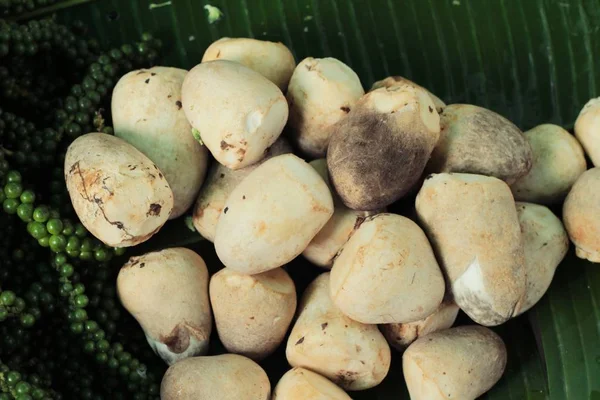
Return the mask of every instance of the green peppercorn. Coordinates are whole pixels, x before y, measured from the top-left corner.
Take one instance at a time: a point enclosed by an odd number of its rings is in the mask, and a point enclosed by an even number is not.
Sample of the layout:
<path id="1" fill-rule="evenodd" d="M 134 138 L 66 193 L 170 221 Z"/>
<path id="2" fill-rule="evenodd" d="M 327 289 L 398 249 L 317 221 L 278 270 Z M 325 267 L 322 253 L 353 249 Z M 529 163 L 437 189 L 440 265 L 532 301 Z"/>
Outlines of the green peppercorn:
<path id="1" fill-rule="evenodd" d="M 14 292 L 10 291 L 4 291 L 0 293 L 0 303 L 6 306 L 12 306 L 16 300 L 16 296 Z"/>
<path id="2" fill-rule="evenodd" d="M 47 221 L 49 219 L 50 215 L 50 210 L 45 206 L 39 206 L 34 209 L 33 217 L 34 221 L 43 223 Z"/>
<path id="3" fill-rule="evenodd" d="M 6 184 L 4 188 L 4 192 L 6 196 L 6 198 L 11 199 L 18 199 L 22 193 L 23 192 L 23 188 L 21 184 L 16 182 L 11 182 Z"/>
<path id="4" fill-rule="evenodd" d="M 33 214 L 34 208 L 32 204 L 20 204 L 17 208 L 17 214 L 22 221 L 27 222 L 32 222 L 33 220 Z"/>
<path id="5" fill-rule="evenodd" d="M 72 265 L 67 263 L 60 266 L 60 275 L 66 277 L 70 277 L 73 275 L 74 271 L 74 269 Z"/>
<path id="6" fill-rule="evenodd" d="M 35 200 L 35 195 L 33 191 L 29 190 L 24 190 L 26 191 L 23 191 L 20 197 L 21 202 L 25 204 L 33 204 Z"/>
<path id="7" fill-rule="evenodd" d="M 28 328 L 34 325 L 35 323 L 35 318 L 32 314 L 28 313 L 27 313 L 20 315 L 20 321 L 22 326 Z"/>
<path id="8" fill-rule="evenodd" d="M 62 231 L 64 227 L 63 223 L 60 219 L 56 218 L 52 218 L 54 219 L 51 219 L 47 222 L 46 227 L 48 231 L 51 235 L 59 235 Z"/>
<path id="9" fill-rule="evenodd" d="M 8 198 L 3 201 L 3 210 L 8 214 L 15 214 L 20 203 L 17 199 L 12 199 Z"/>

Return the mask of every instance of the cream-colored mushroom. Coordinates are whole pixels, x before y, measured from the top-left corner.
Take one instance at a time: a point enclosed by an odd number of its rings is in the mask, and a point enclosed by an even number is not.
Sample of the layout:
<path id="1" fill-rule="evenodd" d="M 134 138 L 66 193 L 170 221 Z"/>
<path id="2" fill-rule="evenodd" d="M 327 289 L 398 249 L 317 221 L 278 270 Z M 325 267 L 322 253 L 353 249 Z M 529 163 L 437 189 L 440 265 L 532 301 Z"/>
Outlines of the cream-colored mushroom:
<path id="1" fill-rule="evenodd" d="M 280 267 L 300 255 L 333 214 L 333 202 L 331 194 L 326 184 L 316 171 L 307 163 L 293 154 L 285 154 L 270 159 L 262 164 L 249 174 L 231 193 L 219 218 L 215 239 L 215 248 L 218 256 L 225 266 L 242 273 L 256 274 Z"/>
<path id="2" fill-rule="evenodd" d="M 261 74 L 279 87 L 285 93 L 296 64 L 293 55 L 289 49 L 282 43 L 260 40 L 249 38 L 234 38 L 224 37 L 212 43 L 206 50 L 202 58 L 202 62 L 212 61 L 217 59 L 235 61 Z"/>
<path id="3" fill-rule="evenodd" d="M 473 325 L 453 328 L 425 335 L 410 345 L 403 355 L 403 372 L 411 400 L 445 400 L 449 399 L 474 400 L 493 387 L 501 377 L 505 370 L 507 359 L 507 353 L 505 345 L 500 337 L 488 328 Z"/>
<path id="4" fill-rule="evenodd" d="M 563 201 L 568 192 L 577 179 L 587 168 L 583 149 L 575 137 L 561 127 L 553 124 L 544 124 L 536 127 L 524 133 L 524 134 L 532 149 L 532 168 L 528 173 L 511 185 L 511 189 L 516 200 L 544 204 L 552 204 Z"/>
<path id="5" fill-rule="evenodd" d="M 208 293 L 208 271 L 204 261 L 197 253 L 185 248 L 171 248 L 165 250 L 148 253 L 138 257 L 133 257 L 121 268 L 117 280 L 117 291 L 122 304 L 141 326 L 151 347 L 170 366 L 177 361 L 192 356 L 206 354 L 212 327 L 212 317 Z"/>
<path id="6" fill-rule="evenodd" d="M 325 156 L 331 133 L 330 127 L 345 116 L 351 110 L 358 99 L 365 94 L 358 75 L 349 66 L 334 58 L 316 58 L 308 57 L 300 62 L 294 71 L 290 81 L 287 96 L 290 108 L 289 125 L 293 140 L 299 149 L 310 157 L 317 158 Z"/>
<path id="7" fill-rule="evenodd" d="M 473 174 L 443 173 L 433 175 L 426 179 L 416 199 L 416 207 L 419 219 L 433 246 L 441 266 L 444 270 L 456 304 L 476 322 L 482 325 L 491 326 L 500 324 L 519 313 L 526 299 L 526 268 L 520 227 L 514 200 L 507 184 L 496 178 Z"/>
<path id="8" fill-rule="evenodd" d="M 243 355 L 257 361 L 269 356 L 282 342 L 293 319 L 296 309 L 296 292 L 294 283 L 285 270 L 279 268 L 255 275 L 249 275 L 241 274 L 225 267 L 211 278 L 209 288 L 210 297 L 219 338 L 229 352 Z"/>
<path id="9" fill-rule="evenodd" d="M 389 87 L 394 86 L 400 84 L 406 84 L 411 85 L 426 91 L 431 98 L 439 114 L 443 109 L 446 105 L 440 98 L 429 91 L 423 87 L 408 79 L 404 77 L 400 76 L 391 76 L 376 82 L 372 85 L 371 90 L 375 90 L 382 87 Z"/>
<path id="10" fill-rule="evenodd" d="M 192 129 L 182 109 L 181 89 L 187 70 L 165 67 L 154 67 L 152 68 L 132 71 L 123 76 L 118 82 L 113 91 L 111 103 L 111 112 L 115 136 L 120 137 L 138 149 L 154 162 L 165 176 L 174 194 L 174 204 L 170 219 L 179 217 L 190 208 L 205 177 L 209 157 L 208 150 L 197 142 L 192 135 Z"/>
<path id="11" fill-rule="evenodd" d="M 117 247 L 129 247 L 146 241 L 160 229 L 170 216 L 173 206 L 173 193 L 163 174 L 150 159 L 130 144 L 114 136 L 101 133 L 90 133 L 79 137 L 71 143 L 67 150 L 64 163 L 64 169 L 66 184 L 73 207 L 79 219 L 89 232 L 108 246 Z"/>
<path id="12" fill-rule="evenodd" d="M 214 241 L 218 220 L 225 206 L 225 202 L 235 187 L 251 172 L 263 162 L 275 156 L 292 152 L 292 148 L 284 137 L 279 137 L 279 139 L 268 149 L 264 158 L 260 161 L 250 166 L 237 170 L 233 170 L 224 166 L 219 163 L 213 163 L 208 174 L 194 207 L 193 218 L 192 220 L 195 228 L 203 237 L 212 242 Z"/>
<path id="13" fill-rule="evenodd" d="M 288 117 L 288 106 L 284 95 L 276 85 L 257 72 L 236 62 L 224 60 L 216 60 L 199 64 L 188 72 L 182 85 L 182 101 L 185 115 L 194 129 L 194 133 L 207 147 L 217 161 L 231 169 L 239 169 L 253 164 L 261 160 L 265 154 L 265 150 L 275 142 L 281 133 Z"/>
<path id="14" fill-rule="evenodd" d="M 582 109 L 576 120 L 574 128 L 575 136 L 579 141 L 595 167 L 600 167 L 600 97 L 589 100 Z"/>
<path id="15" fill-rule="evenodd" d="M 329 295 L 330 273 L 328 272 L 320 275 L 308 286 L 299 305 L 299 314 L 288 340 L 286 350 L 287 359 L 291 366 L 306 368 L 322 375 L 347 390 L 364 390 L 378 385 L 388 373 L 391 360 L 391 351 L 384 337 L 375 325 L 362 324 L 347 317 L 334 305 Z"/>
<path id="16" fill-rule="evenodd" d="M 596 167 L 584 172 L 579 178 L 573 186 L 566 199 L 563 206 L 563 221 L 571 241 L 575 244 L 577 257 L 588 260 L 595 263 L 600 263 L 600 167 Z"/>
<path id="17" fill-rule="evenodd" d="M 537 303 L 549 288 L 556 269 L 567 253 L 569 245 L 568 236 L 559 218 L 553 214 L 551 210 L 544 206 L 530 203 L 517 202 L 516 206 L 523 237 L 523 241 L 527 279 L 526 298 L 518 314 L 520 314 L 528 310 Z"/>
<path id="18" fill-rule="evenodd" d="M 274 390 L 272 400 L 351 400 L 351 398 L 340 388 L 329 380 L 322 376 L 307 369 L 298 367 L 292 369 L 283 375 L 277 384 Z"/>
<path id="19" fill-rule="evenodd" d="M 374 215 L 383 210 L 371 211 L 358 211 L 350 209 L 344 205 L 340 198 L 336 194 L 329 180 L 326 161 L 325 159 L 317 159 L 309 163 L 321 176 L 328 185 L 332 193 L 334 204 L 334 213 L 327 223 L 313 239 L 303 253 L 303 256 L 312 263 L 322 268 L 331 269 L 335 257 L 353 233 L 368 216 Z"/>
<path id="20" fill-rule="evenodd" d="M 383 213 L 366 219 L 347 242 L 334 262 L 331 272 L 330 295 L 336 306 L 345 314 L 356 321 L 368 324 L 403 323 L 417 321 L 430 315 L 440 306 L 446 290 L 443 276 L 427 238 L 419 226 L 409 219 L 395 214 Z"/>
<path id="21" fill-rule="evenodd" d="M 497 177 L 510 185 L 523 176 L 531 169 L 532 161 L 531 148 L 520 129 L 507 119 L 492 111 L 481 107 L 465 104 L 452 104 L 445 107 L 440 116 L 441 133 L 439 141 L 432 153 L 427 169 L 428 173 L 452 172 L 478 174 Z"/>
<path id="22" fill-rule="evenodd" d="M 182 360 L 169 367 L 162 380 L 160 392 L 160 400 L 269 400 L 271 392 L 269 378 L 263 369 L 253 361 L 243 356 L 232 354 L 225 354 L 214 356 L 195 357 Z"/>
<path id="23" fill-rule="evenodd" d="M 398 84 L 387 88 L 383 87 L 370 92 L 361 98 L 347 116 L 334 125 L 327 152 L 327 163 L 331 181 L 346 206 L 358 210 L 374 210 L 386 207 L 404 196 L 418 183 L 432 151 L 438 140 L 440 132 L 440 123 L 439 116 L 431 99 L 427 92 L 415 86 Z"/>
<path id="24" fill-rule="evenodd" d="M 452 300 L 447 299 L 440 304 L 437 310 L 425 318 L 420 320 L 408 323 L 396 323 L 380 325 L 380 329 L 391 346 L 400 351 L 404 351 L 410 344 L 419 338 L 430 333 L 450 328 L 454 323 L 458 314 L 459 308 Z"/>

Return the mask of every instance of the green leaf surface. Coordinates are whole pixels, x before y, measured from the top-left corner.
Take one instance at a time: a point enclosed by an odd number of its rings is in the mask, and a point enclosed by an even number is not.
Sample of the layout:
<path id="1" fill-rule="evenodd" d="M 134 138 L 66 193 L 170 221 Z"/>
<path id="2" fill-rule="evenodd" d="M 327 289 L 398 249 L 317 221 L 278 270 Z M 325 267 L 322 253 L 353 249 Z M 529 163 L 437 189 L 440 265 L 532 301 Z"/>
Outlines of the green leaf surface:
<path id="1" fill-rule="evenodd" d="M 593 0 L 182 0 L 85 0 L 83 4 L 60 10 L 59 17 L 65 20 L 81 19 L 105 45 L 115 45 L 138 38 L 142 31 L 151 31 L 165 43 L 164 65 L 190 68 L 199 62 L 207 45 L 222 36 L 252 37 L 283 42 L 290 47 L 298 61 L 307 56 L 339 58 L 356 70 L 366 89 L 375 81 L 389 75 L 403 75 L 428 88 L 448 103 L 466 102 L 490 108 L 509 118 L 523 129 L 547 122 L 571 127 L 582 105 L 600 92 L 600 62 L 595 59 L 600 52 L 600 1 Z M 510 352 L 508 371 L 500 382 L 484 399 L 543 399 L 548 388 L 550 399 L 600 399 L 600 267 L 569 257 L 559 268 L 550 291 L 530 313 L 537 336 L 533 335 L 523 316 L 498 328 Z M 390 375 L 379 388 L 352 395 L 358 399 L 408 399 L 403 382 L 400 357 L 396 354 Z M 287 268 L 302 288 L 317 272 L 299 259 Z M 281 351 L 264 363 L 274 382 L 287 368 Z M 177 221 L 172 221 L 156 238 L 159 246 L 185 243 L 167 232 L 171 225 L 176 232 Z M 209 24 L 206 5 L 217 7 L 222 13 L 222 19 Z M 206 257 L 213 250 L 209 243 L 205 241 L 189 245 Z M 197 236 L 181 223 L 183 232 Z M 541 362 L 538 347 L 542 348 L 545 364 Z"/>

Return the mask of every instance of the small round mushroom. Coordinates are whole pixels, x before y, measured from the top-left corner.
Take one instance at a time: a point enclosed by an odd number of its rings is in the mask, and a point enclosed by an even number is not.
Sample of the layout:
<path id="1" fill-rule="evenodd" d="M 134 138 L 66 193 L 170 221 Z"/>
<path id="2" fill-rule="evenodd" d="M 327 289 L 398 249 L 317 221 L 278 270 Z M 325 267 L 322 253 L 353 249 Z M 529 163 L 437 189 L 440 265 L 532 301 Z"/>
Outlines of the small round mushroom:
<path id="1" fill-rule="evenodd" d="M 391 359 L 391 351 L 384 337 L 375 325 L 362 324 L 347 317 L 334 305 L 329 294 L 330 272 L 319 275 L 307 288 L 299 305 L 299 314 L 287 342 L 286 355 L 288 362 L 294 367 L 302 367 L 313 371 L 329 379 L 346 390 L 354 391 L 371 388 L 381 383 L 389 371 Z"/>
<path id="2" fill-rule="evenodd" d="M 331 180 L 337 192 L 348 207 L 357 210 L 373 210 L 385 207 L 404 196 L 419 180 L 431 153 L 438 139 L 440 130 L 439 117 L 431 98 L 426 91 L 411 85 L 396 85 L 388 88 L 383 87 L 370 92 L 361 98 L 348 114 L 334 126 L 327 153 L 327 162 Z"/>
<path id="3" fill-rule="evenodd" d="M 249 38 L 234 38 L 224 37 L 212 43 L 206 50 L 202 58 L 202 62 L 210 61 L 219 59 L 237 62 L 259 73 L 279 87 L 285 93 L 296 64 L 293 55 L 289 49 L 282 43 L 260 40 Z"/>
<path id="4" fill-rule="evenodd" d="M 594 166 L 600 167 L 600 97 L 589 100 L 581 110 L 575 123 L 574 130 L 576 137 L 591 160 Z"/>
<path id="5" fill-rule="evenodd" d="M 575 244 L 577 257 L 588 260 L 595 263 L 600 263 L 600 167 L 596 167 L 584 172 L 575 183 L 564 202 L 563 209 L 563 222 L 571 240 Z"/>
<path id="6" fill-rule="evenodd" d="M 165 400 L 270 400 L 271 388 L 268 376 L 262 368 L 253 361 L 243 356 L 232 354 L 224 354 L 213 356 L 195 357 L 182 360 L 169 367 L 161 382 L 160 399 Z"/>
<path id="7" fill-rule="evenodd" d="M 530 203 L 516 202 L 517 211 L 522 232 L 527 280 L 526 299 L 519 312 L 521 314 L 533 307 L 541 298 L 549 288 L 556 269 L 567 253 L 569 245 L 568 236 L 559 218 L 553 214 L 551 210 L 544 206 Z"/>
<path id="8" fill-rule="evenodd" d="M 290 81 L 287 97 L 290 108 L 289 125 L 293 141 L 302 152 L 312 158 L 325 157 L 331 133 L 331 126 L 344 117 L 364 93 L 360 80 L 355 72 L 345 64 L 334 58 L 316 58 L 308 57 L 300 62 L 294 71 Z"/>
<path id="9" fill-rule="evenodd" d="M 313 239 L 303 253 L 303 256 L 312 263 L 322 268 L 331 269 L 335 257 L 354 232 L 366 218 L 379 212 L 380 211 L 358 211 L 350 209 L 344 205 L 340 198 L 336 195 L 332 186 L 329 180 L 326 161 L 325 159 L 317 159 L 309 163 L 321 176 L 328 185 L 332 193 L 334 204 L 334 213 L 327 223 Z"/>
<path id="10" fill-rule="evenodd" d="M 275 143 L 268 149 L 264 158 L 260 161 L 250 166 L 237 170 L 233 170 L 226 167 L 219 163 L 213 163 L 210 169 L 203 187 L 200 192 L 194 208 L 193 217 L 193 225 L 200 234 L 209 241 L 214 242 L 215 233 L 219 217 L 224 209 L 226 200 L 237 185 L 258 166 L 265 161 L 275 156 L 292 152 L 292 148 L 284 137 L 279 137 Z"/>
<path id="11" fill-rule="evenodd" d="M 257 72 L 236 62 L 224 60 L 216 60 L 199 64 L 187 73 L 182 88 L 182 100 L 184 112 L 194 131 L 194 135 L 204 143 L 217 161 L 231 169 L 239 169 L 256 163 L 264 157 L 266 149 L 274 143 L 280 135 L 288 119 L 288 105 L 283 93 L 276 85 Z"/>
<path id="12" fill-rule="evenodd" d="M 215 239 L 215 247 L 218 257 L 225 266 L 241 273 L 256 274 L 280 267 L 300 255 L 333 214 L 333 202 L 331 194 L 326 184 L 316 171 L 305 161 L 292 154 L 284 154 L 270 159 L 262 164 L 249 174 L 231 193 L 219 218 Z"/>
<path id="13" fill-rule="evenodd" d="M 428 240 L 424 233 L 418 225 L 409 219 L 395 214 L 383 213 L 366 219 L 347 242 L 334 262 L 331 272 L 330 295 L 335 305 L 346 315 L 356 321 L 367 324 L 405 323 L 421 320 L 437 310 L 443 299 L 445 291 L 444 279 Z"/>
<path id="14" fill-rule="evenodd" d="M 241 274 L 225 267 L 211 278 L 209 288 L 210 297 L 219 338 L 227 350 L 232 353 L 241 354 L 256 361 L 262 360 L 269 355 L 282 343 L 296 311 L 296 292 L 294 283 L 285 270 L 279 268 L 255 275 L 249 275 Z"/>
<path id="15" fill-rule="evenodd" d="M 532 149 L 532 168 L 528 173 L 511 185 L 511 189 L 516 200 L 544 204 L 553 204 L 563 201 L 568 192 L 577 179 L 587 168 L 583 149 L 575 137 L 561 127 L 551 124 L 544 124 L 536 127 L 524 133 L 524 134 Z"/>
<path id="16" fill-rule="evenodd" d="M 447 299 L 440 304 L 437 310 L 425 318 L 420 320 L 408 323 L 396 323 L 380 325 L 380 329 L 390 345 L 399 351 L 403 351 L 413 342 L 419 338 L 430 333 L 450 328 L 454 323 L 458 314 L 459 308 L 452 300 Z"/>
<path id="17" fill-rule="evenodd" d="M 446 105 L 441 99 L 423 87 L 404 77 L 400 76 L 391 76 L 376 82 L 372 85 L 371 90 L 375 90 L 382 87 L 389 87 L 394 86 L 400 84 L 406 84 L 411 85 L 426 91 L 431 98 L 435 106 L 438 113 L 441 113 L 443 109 Z"/>
<path id="18" fill-rule="evenodd" d="M 182 69 L 163 67 L 152 67 L 154 68 L 131 71 L 122 77 L 113 90 L 111 108 L 112 118 L 115 136 L 125 140 L 143 153 L 154 162 L 165 176 L 174 194 L 174 204 L 170 219 L 179 217 L 189 209 L 201 186 L 205 176 L 209 157 L 208 150 L 197 142 L 191 134 L 191 128 L 182 109 L 181 94 L 181 87 L 187 71 Z"/>
<path id="19" fill-rule="evenodd" d="M 326 378 L 305 368 L 293 368 L 282 376 L 274 390 L 272 400 L 352 400 L 343 390 Z"/>
<path id="20" fill-rule="evenodd" d="M 474 322 L 488 326 L 499 325 L 517 314 L 525 302 L 527 281 L 524 252 L 519 221 L 512 193 L 506 183 L 496 178 L 473 174 L 451 173 L 429 175 L 416 198 L 416 208 L 419 219 L 433 246 L 441 266 L 444 270 L 455 302 Z"/>
<path id="21" fill-rule="evenodd" d="M 531 148 L 524 135 L 515 125 L 505 118 L 494 112 L 477 106 L 465 104 L 452 104 L 445 107 L 440 116 L 441 132 L 439 142 L 431 155 L 431 159 L 427 168 L 428 173 L 451 172 L 469 173 L 496 177 L 506 182 L 510 185 L 529 172 L 532 164 L 532 155 Z"/>
<path id="22" fill-rule="evenodd" d="M 212 317 L 208 293 L 208 271 L 204 261 L 197 253 L 185 248 L 171 248 L 165 250 L 148 253 L 138 257 L 133 257 L 120 269 L 117 281 L 117 291 L 122 304 L 141 326 L 151 347 L 169 366 L 181 359 L 207 353 L 212 327 Z"/>
<path id="23" fill-rule="evenodd" d="M 411 400 L 445 400 L 449 399 L 474 400 L 489 390 L 496 384 L 503 374 L 507 363 L 507 354 L 506 347 L 501 338 L 491 330 L 485 327 L 472 325 L 453 328 L 425 335 L 410 345 L 403 355 L 403 372 Z"/>
<path id="24" fill-rule="evenodd" d="M 173 208 L 173 193 L 163 174 L 149 158 L 127 142 L 114 136 L 102 133 L 90 133 L 79 137 L 70 144 L 65 155 L 64 168 L 66 184 L 73 207 L 79 219 L 89 232 L 105 244 L 112 247 L 130 247 L 146 241 L 162 227 L 169 217 Z"/>

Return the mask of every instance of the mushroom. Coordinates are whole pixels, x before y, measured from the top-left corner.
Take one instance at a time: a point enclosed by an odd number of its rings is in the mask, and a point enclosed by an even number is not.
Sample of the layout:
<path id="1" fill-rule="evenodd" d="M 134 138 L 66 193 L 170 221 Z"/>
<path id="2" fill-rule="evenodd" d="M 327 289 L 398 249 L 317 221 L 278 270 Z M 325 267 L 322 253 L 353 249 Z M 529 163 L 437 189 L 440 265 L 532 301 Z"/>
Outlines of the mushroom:
<path id="1" fill-rule="evenodd" d="M 442 173 L 428 176 L 416 198 L 416 208 L 419 219 L 433 246 L 448 283 L 456 304 L 477 323 L 488 326 L 498 325 L 517 315 L 525 302 L 527 281 L 524 252 L 519 221 L 512 193 L 506 183 L 496 178 L 473 174 L 451 173 Z"/>
<path id="2" fill-rule="evenodd" d="M 182 69 L 163 67 L 152 68 L 132 71 L 123 76 L 114 88 L 112 96 L 111 111 L 114 131 L 116 136 L 126 141 L 142 152 L 157 165 L 166 178 L 173 192 L 174 204 L 170 219 L 177 218 L 186 212 L 192 204 L 205 177 L 209 156 L 207 149 L 196 141 L 191 134 L 191 128 L 182 109 L 181 88 L 187 71 Z"/>
<path id="3" fill-rule="evenodd" d="M 313 371 L 327 378 L 346 390 L 362 390 L 374 387 L 381 383 L 389 371 L 391 359 L 391 351 L 384 337 L 375 325 L 362 324 L 347 317 L 334 305 L 329 294 L 330 272 L 319 275 L 307 288 L 299 305 L 299 314 L 287 342 L 286 353 L 288 362 L 294 367 L 302 367 Z"/>
<path id="4" fill-rule="evenodd" d="M 210 61 L 219 59 L 237 62 L 259 73 L 279 87 L 281 91 L 285 92 L 293 72 L 296 65 L 293 55 L 289 49 L 282 43 L 260 40 L 249 38 L 235 38 L 223 37 L 212 43 L 206 50 L 202 58 L 202 62 Z"/>
<path id="5" fill-rule="evenodd" d="M 517 202 L 516 206 L 522 233 L 525 258 L 525 263 L 527 278 L 526 298 L 519 312 L 520 315 L 537 303 L 549 288 L 556 269 L 567 253 L 569 245 L 568 236 L 560 220 L 545 206 L 529 203 Z"/>
<path id="6" fill-rule="evenodd" d="M 575 183 L 565 200 L 563 207 L 563 221 L 571 241 L 575 244 L 577 257 L 588 260 L 595 263 L 600 263 L 600 167 L 596 167 L 584 172 Z"/>
<path id="7" fill-rule="evenodd" d="M 441 99 L 423 87 L 415 83 L 404 77 L 400 76 L 391 76 L 376 82 L 371 86 L 371 91 L 383 87 L 387 88 L 392 86 L 399 85 L 405 85 L 403 84 L 411 85 L 418 88 L 426 91 L 429 95 L 436 108 L 437 112 L 441 113 L 443 109 L 446 105 Z"/>
<path id="8" fill-rule="evenodd" d="M 418 225 L 409 219 L 395 214 L 383 213 L 366 219 L 349 239 L 334 262 L 331 272 L 330 295 L 335 305 L 346 315 L 356 321 L 367 324 L 404 323 L 417 321 L 430 315 L 441 305 L 445 291 L 445 283 L 431 246 L 425 234 Z"/>
<path id="9" fill-rule="evenodd" d="M 408 347 L 402 358 L 403 372 L 411 400 L 445 400 L 449 399 L 474 400 L 489 390 L 496 384 L 503 374 L 507 363 L 507 353 L 505 345 L 500 337 L 490 329 L 480 326 L 471 325 L 453 328 L 431 333 L 420 338 Z"/>
<path id="10" fill-rule="evenodd" d="M 453 104 L 446 106 L 440 116 L 441 132 L 439 142 L 433 152 L 427 168 L 428 173 L 451 172 L 469 173 L 496 177 L 506 182 L 510 185 L 529 172 L 532 164 L 532 155 L 531 148 L 523 134 L 515 125 L 505 118 L 494 112 L 477 106 L 465 104 Z"/>
<path id="11" fill-rule="evenodd" d="M 329 380 L 322 376 L 307 369 L 298 367 L 290 370 L 284 374 L 277 384 L 274 390 L 272 400 L 351 400 L 351 398 L 340 388 Z"/>
<path id="12" fill-rule="evenodd" d="M 544 204 L 551 204 L 562 202 L 570 189 L 577 179 L 587 168 L 584 152 L 578 141 L 568 132 L 559 126 L 551 124 L 544 124 L 536 127 L 524 133 L 524 134 L 532 149 L 532 168 L 528 173 L 511 185 L 511 189 L 516 200 Z"/>
<path id="13" fill-rule="evenodd" d="M 141 326 L 151 347 L 170 366 L 177 361 L 191 356 L 202 355 L 207 352 L 212 326 L 212 317 L 208 293 L 208 271 L 204 261 L 197 253 L 185 248 L 171 248 L 165 250 L 148 253 L 138 257 L 131 257 L 119 272 L 117 280 L 117 291 L 122 304 Z"/>
<path id="14" fill-rule="evenodd" d="M 356 73 L 349 66 L 334 58 L 316 58 L 308 57 L 301 61 L 295 69 L 291 78 L 287 94 L 287 98 L 290 108 L 289 125 L 293 141 L 300 150 L 311 158 L 319 158 L 325 156 L 332 131 L 331 127 L 351 110 L 360 97 L 364 95 L 364 90 Z"/>
<path id="15" fill-rule="evenodd" d="M 237 170 L 233 170 L 226 167 L 219 163 L 213 163 L 195 204 L 192 220 L 195 228 L 206 239 L 213 242 L 219 217 L 224 209 L 226 200 L 237 185 L 258 166 L 263 162 L 275 156 L 292 152 L 292 148 L 284 137 L 280 137 L 272 146 L 267 149 L 265 157 L 260 161 L 250 166 Z"/>
<path id="16" fill-rule="evenodd" d="M 215 247 L 218 257 L 225 266 L 241 273 L 256 274 L 280 267 L 300 255 L 333 214 L 333 202 L 331 194 L 326 184 L 316 171 L 307 163 L 293 154 L 284 154 L 270 159 L 262 164 L 249 174 L 231 193 L 219 218 L 215 238 Z"/>
<path id="17" fill-rule="evenodd" d="M 417 87 L 409 85 L 397 85 L 387 88 L 383 87 L 370 92 L 361 98 L 348 114 L 334 126 L 327 153 L 327 162 L 331 180 L 337 192 L 348 208 L 366 211 L 379 209 L 387 206 L 404 196 L 419 180 L 431 153 L 439 137 L 439 116 L 431 99 L 427 92 Z"/>
<path id="18" fill-rule="evenodd" d="M 271 392 L 269 378 L 263 369 L 253 361 L 243 356 L 232 354 L 225 354 L 213 356 L 193 357 L 180 361 L 169 367 L 161 382 L 160 395 L 160 400 L 269 400 Z"/>
<path id="19" fill-rule="evenodd" d="M 117 247 L 130 247 L 146 241 L 162 227 L 169 217 L 173 208 L 173 193 L 163 174 L 149 158 L 127 142 L 114 136 L 102 133 L 90 133 L 79 137 L 70 144 L 65 155 L 64 170 L 67 189 L 74 209 L 79 219 L 89 232 L 108 246 Z"/>
<path id="20" fill-rule="evenodd" d="M 224 60 L 216 60 L 199 64 L 188 72 L 182 85 L 182 100 L 184 112 L 194 131 L 195 136 L 205 144 L 217 161 L 231 169 L 239 169 L 253 164 L 261 160 L 265 154 L 265 150 L 275 142 L 281 133 L 288 117 L 288 105 L 282 92 L 276 85 L 257 72 L 236 62 Z"/>
<path id="21" fill-rule="evenodd" d="M 209 289 L 210 297 L 219 338 L 229 352 L 243 355 L 257 361 L 261 360 L 271 354 L 282 343 L 296 311 L 296 292 L 294 283 L 288 274 L 281 268 L 274 269 L 260 274 L 252 275 L 241 274 L 225 267 L 210 279 Z"/>
<path id="22" fill-rule="evenodd" d="M 600 97 L 591 99 L 585 104 L 577 118 L 575 123 L 574 130 L 576 137 L 591 160 L 594 166 L 600 167 Z"/>

